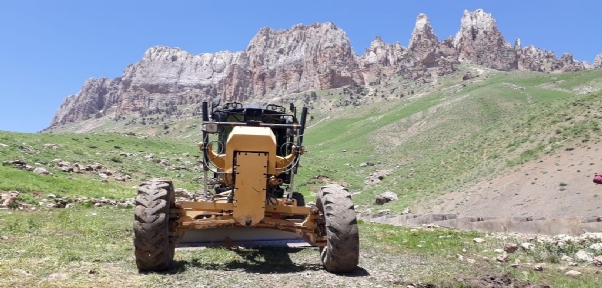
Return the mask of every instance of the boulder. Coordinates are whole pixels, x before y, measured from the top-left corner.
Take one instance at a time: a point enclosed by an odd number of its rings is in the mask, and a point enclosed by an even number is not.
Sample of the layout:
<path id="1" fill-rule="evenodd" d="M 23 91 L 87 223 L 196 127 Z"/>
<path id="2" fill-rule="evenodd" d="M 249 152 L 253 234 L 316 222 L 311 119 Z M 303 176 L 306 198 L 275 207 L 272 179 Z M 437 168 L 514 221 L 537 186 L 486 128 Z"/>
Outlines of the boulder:
<path id="1" fill-rule="evenodd" d="M 375 200 L 375 204 L 380 205 L 382 205 L 389 202 L 398 200 L 398 196 L 394 192 L 388 191 L 385 192 L 377 196 Z"/>
<path id="2" fill-rule="evenodd" d="M 513 253 L 518 249 L 518 245 L 514 243 L 506 243 L 504 246 L 504 251 L 508 253 Z"/>
<path id="3" fill-rule="evenodd" d="M 33 169 L 33 172 L 37 174 L 44 175 L 50 175 L 51 173 L 44 168 L 40 167 L 37 167 Z"/>

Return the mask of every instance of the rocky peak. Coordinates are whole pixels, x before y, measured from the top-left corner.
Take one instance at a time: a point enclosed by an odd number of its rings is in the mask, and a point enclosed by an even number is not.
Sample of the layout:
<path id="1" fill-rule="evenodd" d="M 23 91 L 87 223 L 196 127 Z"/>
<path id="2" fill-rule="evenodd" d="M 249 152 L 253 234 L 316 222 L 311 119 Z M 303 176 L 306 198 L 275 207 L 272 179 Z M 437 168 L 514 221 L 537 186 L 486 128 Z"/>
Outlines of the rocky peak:
<path id="1" fill-rule="evenodd" d="M 459 60 L 467 60 L 477 64 L 488 66 L 488 67 L 501 70 L 510 70 L 518 68 L 516 52 L 504 39 L 503 35 L 498 31 L 495 20 L 491 14 L 487 13 L 480 9 L 475 10 L 477 11 L 471 12 L 465 10 L 461 21 L 461 26 L 454 39 L 454 46 L 459 53 Z"/>
<path id="2" fill-rule="evenodd" d="M 89 78 L 82 86 L 81 90 L 76 94 L 66 97 L 51 121 L 51 125 L 58 124 L 63 124 L 93 117 L 99 117 L 103 116 L 107 109 L 114 106 L 119 100 L 119 89 L 121 82 L 121 78 L 110 79 L 106 78 Z"/>
<path id="3" fill-rule="evenodd" d="M 594 62 L 593 63 L 593 67 L 597 69 L 600 68 L 602 68 L 602 53 L 600 54 L 598 54 L 595 58 Z"/>
<path id="4" fill-rule="evenodd" d="M 437 46 L 438 39 L 434 32 L 429 20 L 426 15 L 422 13 L 418 15 L 415 25 L 409 44 L 408 48 L 413 51 L 423 50 L 423 48 L 428 47 L 432 48 Z"/>
<path id="5" fill-rule="evenodd" d="M 363 56 L 359 60 L 361 67 L 370 67 L 376 65 L 380 67 L 391 67 L 396 66 L 403 57 L 406 52 L 406 48 L 401 46 L 398 42 L 392 44 L 388 44 L 384 42 L 380 36 L 376 36 L 374 40 L 371 43 L 369 48 L 367 48 Z"/>
<path id="6" fill-rule="evenodd" d="M 358 57 L 351 48 L 350 41 L 344 31 L 331 22 L 307 25 L 297 24 L 288 29 L 276 30 L 266 27 L 259 30 L 244 51 L 234 52 L 226 51 L 194 55 L 178 48 L 159 46 L 149 48 L 138 63 L 128 65 L 121 77 L 114 79 L 91 79 L 85 82 L 80 92 L 65 99 L 51 122 L 51 126 L 108 115 L 118 118 L 138 112 L 143 117 L 156 114 L 198 115 L 200 102 L 221 96 L 225 101 L 243 102 L 251 98 L 260 102 L 275 101 L 293 93 L 336 88 L 348 85 L 376 85 L 385 83 L 398 76 L 408 80 L 425 83 L 433 81 L 435 77 L 454 73 L 458 62 L 465 61 L 499 70 L 557 71 L 561 72 L 591 69 L 592 65 L 574 60 L 571 54 L 567 54 L 558 59 L 553 52 L 529 46 L 522 48 L 520 39 L 516 39 L 513 46 L 506 42 L 496 26 L 496 22 L 492 15 L 480 9 L 473 12 L 464 11 L 459 30 L 454 37 L 439 41 L 426 14 L 418 14 L 407 49 L 398 43 L 387 44 L 377 35 L 363 55 Z M 602 68 L 602 53 L 596 57 L 593 67 Z M 181 105 L 188 107 L 186 112 L 178 110 Z"/>
<path id="7" fill-rule="evenodd" d="M 454 39 L 454 46 L 458 47 L 458 46 L 462 40 L 475 40 L 484 34 L 500 34 L 497 29 L 496 22 L 492 15 L 490 13 L 486 13 L 481 9 L 477 9 L 476 11 L 472 12 L 465 10 L 462 17 L 460 30 L 459 30 Z"/>
<path id="8" fill-rule="evenodd" d="M 333 88 L 351 84 L 358 79 L 353 71 L 358 69 L 356 57 L 351 47 L 350 41 L 344 32 L 331 22 L 325 23 L 316 23 L 307 26 L 298 24 L 287 30 L 262 29 L 251 41 L 246 51 L 253 89 L 250 94 L 257 95 L 292 93 L 303 91 Z"/>

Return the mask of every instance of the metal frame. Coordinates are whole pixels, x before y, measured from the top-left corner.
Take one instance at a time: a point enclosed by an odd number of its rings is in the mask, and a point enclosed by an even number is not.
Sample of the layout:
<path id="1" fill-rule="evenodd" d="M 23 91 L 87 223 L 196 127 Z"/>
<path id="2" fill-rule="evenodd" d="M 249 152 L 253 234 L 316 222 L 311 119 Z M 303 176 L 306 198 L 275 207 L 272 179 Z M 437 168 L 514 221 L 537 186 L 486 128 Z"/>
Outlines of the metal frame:
<path id="1" fill-rule="evenodd" d="M 284 168 L 292 164 L 291 170 L 295 175 L 300 156 L 303 152 L 302 142 L 308 108 L 303 107 L 300 123 L 283 124 L 265 123 L 256 121 L 240 122 L 217 122 L 209 120 L 207 103 L 203 102 L 203 122 L 219 127 L 241 127 L 247 134 L 249 139 L 257 139 L 250 143 L 247 139 L 233 140 L 236 144 L 229 145 L 226 154 L 217 155 L 212 151 L 208 142 L 208 134 L 213 132 L 203 129 L 203 142 L 199 145 L 203 155 L 203 162 L 205 178 L 204 189 L 205 199 L 192 202 L 177 202 L 170 210 L 171 227 L 169 231 L 171 237 L 181 238 L 188 230 L 201 230 L 219 228 L 241 227 L 262 228 L 290 232 L 296 237 L 300 236 L 311 245 L 322 247 L 327 245 L 324 217 L 315 206 L 297 206 L 296 200 L 292 199 L 293 177 L 292 173 L 288 192 L 281 198 L 269 198 L 277 199 L 277 203 L 266 203 L 266 186 L 275 181 L 274 176 L 284 172 Z M 233 186 L 237 182 L 234 178 L 239 178 L 241 186 L 231 188 L 235 198 L 228 201 L 207 199 L 207 174 L 209 161 L 223 169 L 227 169 L 231 175 L 219 181 Z M 277 129 L 289 129 L 297 131 L 297 143 L 293 147 L 290 155 L 284 157 L 278 156 L 274 153 L 268 153 L 259 147 L 276 147 L 272 133 L 265 134 L 264 128 Z M 243 129 L 256 129 L 243 127 L 265 127 L 254 131 Z M 296 116 L 296 108 L 291 104 L 291 109 Z M 256 163 L 267 163 L 261 165 Z"/>

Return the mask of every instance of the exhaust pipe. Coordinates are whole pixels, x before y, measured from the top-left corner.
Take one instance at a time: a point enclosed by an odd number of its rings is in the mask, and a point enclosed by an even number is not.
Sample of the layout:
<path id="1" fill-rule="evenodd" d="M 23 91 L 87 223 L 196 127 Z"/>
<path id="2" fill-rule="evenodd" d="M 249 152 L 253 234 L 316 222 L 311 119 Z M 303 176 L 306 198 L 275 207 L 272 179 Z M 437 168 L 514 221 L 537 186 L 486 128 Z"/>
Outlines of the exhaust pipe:
<path id="1" fill-rule="evenodd" d="M 295 166 L 292 170 L 290 177 L 290 182 L 287 196 L 287 200 L 292 200 L 292 198 L 294 187 L 294 177 L 297 173 L 297 169 L 300 162 L 300 154 L 303 141 L 304 133 L 306 122 L 308 110 L 307 106 L 302 108 L 300 123 L 300 129 L 296 130 L 298 131 L 297 144 L 295 148 L 297 153 L 294 160 Z"/>
<path id="2" fill-rule="evenodd" d="M 207 147 L 208 143 L 208 133 L 204 131 L 202 132 L 203 142 L 203 181 L 204 185 L 203 190 L 203 194 L 204 200 L 207 200 L 208 196 L 208 169 L 209 171 L 208 164 L 207 164 L 209 160 L 208 155 L 206 152 Z M 208 106 L 207 102 L 202 102 L 202 118 L 203 122 L 209 122 L 208 107 Z"/>

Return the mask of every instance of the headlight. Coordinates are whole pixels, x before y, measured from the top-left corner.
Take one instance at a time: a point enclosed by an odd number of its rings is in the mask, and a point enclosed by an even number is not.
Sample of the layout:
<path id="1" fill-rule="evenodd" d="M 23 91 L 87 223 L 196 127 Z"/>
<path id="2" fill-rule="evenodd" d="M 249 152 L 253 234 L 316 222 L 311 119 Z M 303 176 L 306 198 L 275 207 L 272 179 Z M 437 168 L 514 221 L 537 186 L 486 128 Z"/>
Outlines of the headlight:
<path id="1" fill-rule="evenodd" d="M 203 123 L 202 126 L 202 130 L 203 132 L 212 133 L 217 133 L 218 131 L 218 127 L 217 123 Z"/>

